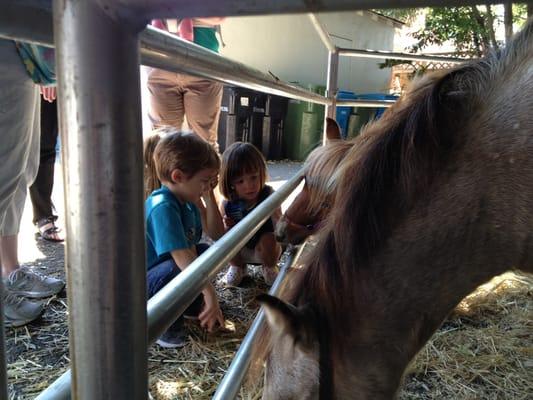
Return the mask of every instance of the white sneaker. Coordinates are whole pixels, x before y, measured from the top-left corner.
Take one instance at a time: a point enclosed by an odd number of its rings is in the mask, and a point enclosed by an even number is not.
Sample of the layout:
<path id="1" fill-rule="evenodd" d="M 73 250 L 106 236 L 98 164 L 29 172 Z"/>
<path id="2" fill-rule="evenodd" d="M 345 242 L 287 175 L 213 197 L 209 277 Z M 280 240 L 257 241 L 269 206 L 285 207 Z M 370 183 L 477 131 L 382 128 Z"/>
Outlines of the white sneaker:
<path id="1" fill-rule="evenodd" d="M 5 285 L 6 289 L 15 294 L 31 298 L 41 298 L 53 296 L 58 293 L 64 288 L 65 284 L 62 280 L 42 275 L 25 267 L 20 267 L 11 273 L 5 281 Z"/>
<path id="2" fill-rule="evenodd" d="M 272 286 L 276 279 L 279 271 L 277 266 L 273 267 L 270 267 L 262 266 L 262 274 L 265 282 L 268 286 Z"/>
<path id="3" fill-rule="evenodd" d="M 226 286 L 232 286 L 234 287 L 239 286 L 245 276 L 247 276 L 247 267 L 242 268 L 234 266 L 230 266 L 222 280 L 222 283 Z"/>
<path id="4" fill-rule="evenodd" d="M 42 313 L 44 309 L 43 303 L 39 302 L 34 302 L 5 290 L 4 291 L 3 299 L 4 319 L 4 323 L 6 327 L 19 327 L 27 324 L 38 318 Z"/>

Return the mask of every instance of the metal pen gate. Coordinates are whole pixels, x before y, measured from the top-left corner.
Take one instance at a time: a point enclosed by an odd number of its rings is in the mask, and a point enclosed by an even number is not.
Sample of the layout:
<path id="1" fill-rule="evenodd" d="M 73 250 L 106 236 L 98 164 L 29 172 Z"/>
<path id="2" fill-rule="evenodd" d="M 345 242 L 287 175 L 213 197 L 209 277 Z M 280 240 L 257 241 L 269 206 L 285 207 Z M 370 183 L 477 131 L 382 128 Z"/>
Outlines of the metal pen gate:
<path id="1" fill-rule="evenodd" d="M 327 92 L 325 97 L 279 81 L 267 74 L 233 61 L 146 25 L 151 18 L 245 15 L 348 10 L 416 6 L 473 4 L 477 2 L 466 0 L 410 0 L 400 1 L 333 0 L 318 2 L 299 0 L 275 0 L 268 2 L 237 0 L 226 1 L 154 0 L 53 0 L 38 0 L 2 0 L 0 12 L 0 37 L 28 41 L 56 47 L 66 210 L 68 288 L 71 370 L 67 372 L 40 395 L 38 399 L 101 399 L 147 399 L 147 359 L 145 350 L 193 300 L 203 287 L 240 249 L 270 215 L 298 185 L 302 178 L 301 170 L 234 229 L 218 241 L 145 305 L 145 265 L 143 218 L 142 135 L 139 78 L 139 64 L 215 79 L 222 82 L 287 97 L 327 105 L 326 117 L 334 114 L 335 106 L 388 107 L 391 101 L 337 101 L 338 56 L 412 59 L 413 55 L 337 48 L 314 15 L 309 16 L 329 51 Z M 249 363 L 249 347 L 260 320 L 253 326 L 215 396 L 219 399 L 234 398 Z M 0 398 L 7 398 L 7 381 L 4 362 L 0 366 Z M 416 56 L 420 59 L 452 62 L 461 60 L 439 57 Z M 4 342 L 0 340 L 0 354 L 4 355 Z"/>

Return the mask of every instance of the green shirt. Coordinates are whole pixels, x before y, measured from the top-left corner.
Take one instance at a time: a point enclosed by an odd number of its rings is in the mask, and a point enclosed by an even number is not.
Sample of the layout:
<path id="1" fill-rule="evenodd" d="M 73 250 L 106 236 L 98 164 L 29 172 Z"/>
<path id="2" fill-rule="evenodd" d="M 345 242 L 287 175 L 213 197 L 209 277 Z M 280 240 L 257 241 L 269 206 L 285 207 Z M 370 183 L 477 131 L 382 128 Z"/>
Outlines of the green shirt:
<path id="1" fill-rule="evenodd" d="M 219 49 L 219 44 L 218 40 L 216 36 L 216 29 L 213 27 L 194 27 L 194 43 L 199 45 L 203 47 L 218 53 Z"/>

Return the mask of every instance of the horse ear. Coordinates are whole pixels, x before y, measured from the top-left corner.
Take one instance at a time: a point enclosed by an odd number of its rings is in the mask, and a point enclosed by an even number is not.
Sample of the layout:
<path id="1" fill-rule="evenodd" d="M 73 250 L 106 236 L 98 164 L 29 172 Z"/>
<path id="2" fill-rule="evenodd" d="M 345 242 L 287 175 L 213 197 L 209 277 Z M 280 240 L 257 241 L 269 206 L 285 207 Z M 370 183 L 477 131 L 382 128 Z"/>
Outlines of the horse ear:
<path id="1" fill-rule="evenodd" d="M 334 119 L 327 117 L 326 120 L 326 136 L 328 141 L 335 140 L 340 140 L 341 138 L 341 133 L 340 128 L 336 121 Z"/>
<path id="2" fill-rule="evenodd" d="M 294 341 L 295 345 L 307 347 L 311 346 L 314 341 L 314 335 L 313 330 L 309 327 L 312 322 L 310 315 L 310 310 L 306 307 L 298 308 L 275 297 L 265 294 L 257 295 L 257 300 L 263 306 L 268 324 L 271 330 L 274 335 L 289 335 Z"/>

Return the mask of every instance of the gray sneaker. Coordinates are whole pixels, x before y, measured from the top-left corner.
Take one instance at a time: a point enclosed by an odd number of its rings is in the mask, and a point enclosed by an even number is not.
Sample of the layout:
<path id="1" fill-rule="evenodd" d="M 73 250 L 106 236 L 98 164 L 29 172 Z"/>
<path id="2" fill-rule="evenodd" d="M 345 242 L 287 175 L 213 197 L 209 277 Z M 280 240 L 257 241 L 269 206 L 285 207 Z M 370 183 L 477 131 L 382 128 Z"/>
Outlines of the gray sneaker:
<path id="1" fill-rule="evenodd" d="M 25 325 L 39 317 L 42 313 L 44 308 L 44 304 L 40 302 L 33 302 L 21 296 L 11 293 L 6 290 L 3 297 L 4 323 L 6 327 L 17 327 Z"/>
<path id="2" fill-rule="evenodd" d="M 65 285 L 63 281 L 58 279 L 42 275 L 25 267 L 21 267 L 11 273 L 5 281 L 6 290 L 8 290 L 12 293 L 31 298 L 42 298 L 51 296 L 61 292 Z"/>

